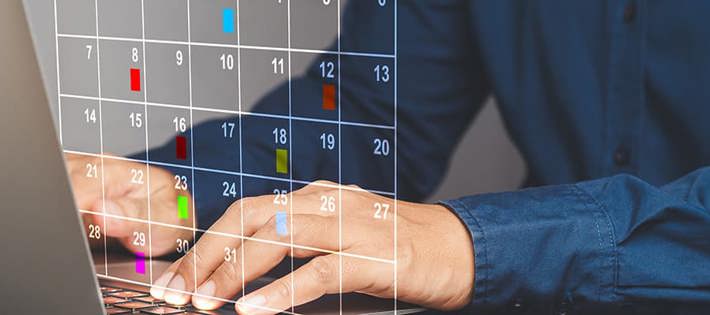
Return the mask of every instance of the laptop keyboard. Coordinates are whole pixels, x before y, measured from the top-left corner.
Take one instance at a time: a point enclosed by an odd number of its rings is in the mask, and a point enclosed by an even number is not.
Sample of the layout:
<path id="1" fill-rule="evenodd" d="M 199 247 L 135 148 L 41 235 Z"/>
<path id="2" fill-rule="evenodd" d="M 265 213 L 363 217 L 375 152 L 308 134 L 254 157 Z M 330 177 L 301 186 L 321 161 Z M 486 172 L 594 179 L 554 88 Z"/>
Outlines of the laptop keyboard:
<path id="1" fill-rule="evenodd" d="M 161 300 L 151 297 L 148 293 L 144 292 L 105 286 L 101 286 L 101 290 L 103 297 L 103 301 L 107 315 L 120 314 L 156 314 L 203 315 L 210 315 L 216 313 L 202 311 L 195 309 L 191 305 L 179 306 L 170 305 Z"/>

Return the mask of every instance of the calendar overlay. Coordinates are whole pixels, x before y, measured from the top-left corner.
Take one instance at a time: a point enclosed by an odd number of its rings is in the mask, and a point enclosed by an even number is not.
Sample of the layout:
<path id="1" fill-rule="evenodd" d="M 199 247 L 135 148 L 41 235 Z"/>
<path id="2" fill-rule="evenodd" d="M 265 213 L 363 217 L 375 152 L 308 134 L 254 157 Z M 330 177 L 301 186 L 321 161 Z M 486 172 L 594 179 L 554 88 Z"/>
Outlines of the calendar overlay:
<path id="1" fill-rule="evenodd" d="M 286 234 L 292 229 L 290 216 L 297 201 L 288 193 L 309 184 L 328 186 L 314 178 L 294 178 L 294 157 L 309 156 L 309 152 L 331 154 L 338 163 L 327 179 L 337 183 L 350 184 L 343 174 L 343 159 L 354 154 L 347 143 L 341 143 L 342 134 L 383 135 L 364 140 L 371 145 L 370 154 L 387 162 L 391 172 L 391 184 L 363 189 L 395 199 L 397 194 L 396 0 L 370 0 L 372 10 L 385 10 L 392 26 L 390 47 L 369 49 L 354 45 L 341 35 L 342 14 L 345 9 L 340 0 L 133 0 L 129 1 L 95 0 L 54 0 L 59 135 L 65 153 L 96 158 L 86 165 L 86 178 L 104 201 L 99 209 L 78 209 L 83 213 L 103 218 L 101 226 L 85 222 L 85 229 L 97 261 L 103 259 L 103 270 L 97 270 L 99 277 L 149 286 L 161 275 L 153 273 L 152 234 L 169 229 L 191 230 L 194 239 L 175 239 L 175 255 L 185 254 L 194 245 L 192 241 L 207 233 L 240 241 L 260 239 L 234 233 L 209 231 L 198 227 L 195 196 L 215 197 L 241 203 L 242 197 L 266 192 L 252 192 L 251 187 L 273 187 L 267 191 L 274 194 L 276 232 Z M 367 66 L 374 84 L 391 94 L 391 120 L 371 120 L 348 110 L 340 91 L 349 79 L 347 65 Z M 127 186 L 147 192 L 145 217 L 113 214 L 106 210 L 105 182 L 104 170 L 120 168 L 124 160 L 136 166 L 117 172 L 124 174 Z M 140 227 L 131 233 L 135 252 L 135 271 L 131 277 L 119 277 L 108 263 L 112 254 L 100 226 L 110 231 L 110 222 L 129 221 Z M 150 215 L 155 202 L 150 198 L 151 176 L 161 168 L 173 173 L 177 194 L 175 214 L 185 225 L 162 222 Z M 392 204 L 395 251 L 378 258 L 308 247 L 291 242 L 263 241 L 274 246 L 313 250 L 336 255 L 344 256 L 390 265 L 396 294 L 397 203 Z M 288 107 L 281 112 L 265 112 L 255 105 L 274 83 L 288 83 L 288 94 L 279 96 Z M 273 161 L 268 168 L 251 166 L 247 156 L 255 144 L 254 138 L 272 145 Z M 292 82 L 294 68 L 300 65 L 321 76 L 318 90 L 300 91 Z M 325 210 L 339 214 L 339 244 L 348 230 L 342 226 L 342 193 L 351 187 L 338 185 L 337 196 L 323 196 Z M 218 144 L 224 148 L 235 148 L 220 161 L 206 159 L 200 149 L 202 143 Z M 151 148 L 162 146 L 167 141 L 175 144 L 169 155 L 151 156 Z M 198 132 L 192 128 L 207 120 L 220 120 L 212 132 Z M 312 104 L 294 104 L 294 95 L 306 95 Z M 240 248 L 225 248 L 225 260 L 231 259 Z M 295 143 L 293 134 L 314 134 Z M 237 297 L 223 301 L 233 303 L 250 291 L 242 290 Z M 348 297 L 340 293 L 341 314 Z M 315 106 L 317 110 L 303 110 L 303 106 Z M 241 269 L 246 268 L 242 251 Z M 294 308 L 285 313 L 296 314 Z"/>

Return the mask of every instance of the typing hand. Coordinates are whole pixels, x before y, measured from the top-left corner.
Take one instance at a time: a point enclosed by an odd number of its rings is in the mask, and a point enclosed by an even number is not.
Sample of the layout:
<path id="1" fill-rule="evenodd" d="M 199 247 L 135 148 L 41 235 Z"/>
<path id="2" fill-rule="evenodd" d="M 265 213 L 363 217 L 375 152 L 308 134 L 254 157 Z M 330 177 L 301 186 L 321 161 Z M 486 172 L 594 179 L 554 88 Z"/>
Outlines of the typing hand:
<path id="1" fill-rule="evenodd" d="M 319 182 L 287 195 L 274 195 L 246 198 L 233 204 L 188 253 L 170 267 L 154 284 L 151 294 L 172 304 L 185 304 L 191 301 L 194 306 L 205 309 L 216 309 L 224 303 L 220 300 L 231 299 L 242 290 L 242 282 L 253 281 L 274 267 L 285 257 L 291 254 L 290 241 L 294 242 L 293 256 L 301 258 L 312 257 L 310 261 L 290 274 L 246 295 L 237 302 L 236 309 L 239 313 L 258 314 L 273 314 L 316 299 L 326 294 L 336 294 L 341 290 L 340 267 L 342 263 L 342 292 L 358 292 L 385 298 L 394 296 L 394 268 L 397 268 L 398 299 L 438 309 L 455 309 L 466 305 L 471 300 L 473 281 L 473 250 L 468 231 L 455 215 L 443 206 L 398 202 L 397 221 L 397 265 L 393 265 L 394 255 L 394 200 L 366 192 L 354 186 L 344 186 L 340 195 L 337 183 Z M 245 235 L 244 243 L 238 238 L 224 234 Z M 336 253 L 341 247 L 345 254 L 339 257 Z M 191 293 L 196 286 L 198 294 L 191 297 Z M 292 217 L 287 215 L 292 207 Z M 343 211 L 337 211 L 340 203 Z"/>
<path id="2" fill-rule="evenodd" d="M 115 238 L 131 251 L 143 251 L 134 243 L 133 232 L 144 230 L 148 219 L 148 201 L 150 196 L 151 206 L 150 221 L 192 227 L 192 210 L 188 210 L 189 219 L 181 219 L 177 212 L 178 194 L 187 195 L 187 190 L 179 191 L 174 175 L 161 168 L 151 166 L 149 175 L 145 164 L 104 157 L 103 166 L 100 158 L 66 153 L 66 163 L 78 209 L 89 211 L 82 214 L 84 220 L 100 227 L 107 237 Z M 174 250 L 175 239 L 192 239 L 192 232 L 187 229 L 168 228 L 157 225 L 152 227 L 152 237 L 151 242 L 153 255 L 158 256 Z M 100 214 L 105 207 L 106 222 Z"/>

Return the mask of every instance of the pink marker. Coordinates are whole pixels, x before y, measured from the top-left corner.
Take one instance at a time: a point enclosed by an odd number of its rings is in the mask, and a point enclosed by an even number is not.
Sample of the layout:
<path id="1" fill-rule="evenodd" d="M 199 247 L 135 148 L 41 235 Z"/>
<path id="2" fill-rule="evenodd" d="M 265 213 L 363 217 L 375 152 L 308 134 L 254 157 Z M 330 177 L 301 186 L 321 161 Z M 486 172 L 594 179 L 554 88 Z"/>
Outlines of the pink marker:
<path id="1" fill-rule="evenodd" d="M 142 252 L 136 252 L 135 255 L 136 255 L 135 268 L 135 272 L 139 274 L 145 274 L 146 267 L 145 264 L 145 254 Z"/>

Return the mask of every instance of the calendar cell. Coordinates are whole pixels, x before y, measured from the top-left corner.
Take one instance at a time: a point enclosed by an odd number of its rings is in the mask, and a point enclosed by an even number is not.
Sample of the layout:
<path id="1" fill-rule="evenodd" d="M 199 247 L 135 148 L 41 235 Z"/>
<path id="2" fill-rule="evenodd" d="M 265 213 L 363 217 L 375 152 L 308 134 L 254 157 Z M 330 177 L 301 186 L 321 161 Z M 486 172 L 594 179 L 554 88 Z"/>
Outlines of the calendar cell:
<path id="1" fill-rule="evenodd" d="M 289 121 L 285 119 L 251 116 L 243 116 L 242 119 L 244 135 L 249 135 L 242 138 L 243 144 L 243 152 L 242 159 L 244 164 L 243 168 L 244 172 L 252 174 L 285 178 L 289 178 L 288 172 L 290 168 L 288 149 L 290 150 Z M 286 172 L 282 172 L 284 166 Z M 282 160 L 284 158 L 288 159 L 286 161 Z"/>
<path id="2" fill-rule="evenodd" d="M 85 96 L 98 97 L 98 92 L 97 49 L 97 41 L 93 39 L 73 38 L 58 38 L 59 60 L 59 81 L 61 93 Z"/>
<path id="3" fill-rule="evenodd" d="M 237 41 L 236 0 L 200 0 L 200 1 L 190 1 L 190 17 L 193 22 L 191 24 L 191 41 L 199 43 L 226 44 L 236 45 Z"/>
<path id="4" fill-rule="evenodd" d="M 145 35 L 147 39 L 161 40 L 184 41 L 188 41 L 188 27 L 187 0 L 151 0 L 149 1 L 144 1 L 144 11 L 145 17 L 144 21 L 145 29 Z"/>
<path id="5" fill-rule="evenodd" d="M 293 48 L 324 50 L 330 48 L 330 50 L 337 50 L 337 40 L 339 7 L 339 1 L 335 0 L 291 0 L 291 44 Z"/>
<path id="6" fill-rule="evenodd" d="M 238 107 L 238 91 L 239 84 L 238 77 L 239 69 L 237 49 L 231 48 L 194 46 L 192 49 L 193 54 L 192 63 L 192 72 L 193 78 L 201 78 L 192 80 L 193 97 L 193 106 L 197 107 L 217 109 L 233 111 L 237 111 Z"/>
<path id="7" fill-rule="evenodd" d="M 147 97 L 149 102 L 162 103 L 185 106 L 189 106 L 190 91 L 189 86 L 189 50 L 187 45 L 155 43 L 146 43 L 146 66 L 147 70 L 146 77 L 146 81 Z"/>
<path id="8" fill-rule="evenodd" d="M 146 119 L 145 109 L 143 105 L 106 101 L 102 102 L 103 124 L 103 135 L 104 153 L 119 156 L 127 156 L 131 155 L 141 159 L 145 159 L 146 144 L 145 133 Z"/>
<path id="9" fill-rule="evenodd" d="M 94 100 L 81 99 L 68 97 L 62 97 L 62 120 L 63 142 L 64 149 L 86 153 L 101 154 L 101 142 L 100 133 L 101 113 L 98 101 Z"/>
<path id="10" fill-rule="evenodd" d="M 100 36 L 121 37 L 135 39 L 141 39 L 143 31 L 142 28 L 142 13 L 141 0 L 123 0 L 119 1 L 111 0 L 97 0 L 98 4 L 98 27 Z"/>
<path id="11" fill-rule="evenodd" d="M 57 22 L 58 32 L 62 34 L 96 36 L 95 10 L 95 5 L 94 1 L 74 0 L 56 0 Z"/>
<path id="12" fill-rule="evenodd" d="M 288 82 L 288 53 L 279 51 L 270 51 L 251 49 L 241 49 L 241 72 L 243 75 L 241 79 L 241 88 L 242 110 L 262 113 L 282 115 L 288 115 L 289 111 L 289 103 L 288 90 L 283 88 L 275 89 L 281 85 Z"/>
<path id="13" fill-rule="evenodd" d="M 336 55 L 321 55 L 306 53 L 292 53 L 292 62 L 296 68 L 305 67 L 307 72 L 305 74 L 314 80 L 308 82 L 296 81 L 292 86 L 292 112 L 293 116 L 312 118 L 325 119 L 333 121 L 338 120 L 338 59 Z"/>
<path id="14" fill-rule="evenodd" d="M 387 129 L 342 125 L 341 129 L 342 139 L 348 139 L 349 143 L 341 147 L 342 179 L 343 184 L 356 184 L 366 189 L 387 192 L 394 192 L 394 180 L 395 174 L 394 163 L 395 147 L 393 130 Z"/>
<path id="15" fill-rule="evenodd" d="M 241 19 L 240 24 L 241 29 L 240 38 L 242 45 L 260 46 L 284 48 L 288 47 L 288 8 L 287 1 L 283 0 L 240 0 L 239 4 L 241 11 L 239 15 Z"/>
<path id="16" fill-rule="evenodd" d="M 148 106 L 148 145 L 151 148 L 167 145 L 159 150 L 150 151 L 149 160 L 151 161 L 188 166 L 191 165 L 191 135 L 190 114 L 189 110 L 184 109 L 153 106 Z"/>
<path id="17" fill-rule="evenodd" d="M 142 86 L 145 73 L 143 69 L 143 53 L 142 44 L 137 42 L 132 42 L 109 40 L 100 40 L 100 58 L 101 92 L 103 98 L 110 98 L 122 100 L 137 101 L 143 102 L 144 98 Z M 136 90 L 135 85 L 139 85 Z"/>
<path id="18" fill-rule="evenodd" d="M 337 124 L 313 122 L 307 121 L 294 121 L 292 122 L 293 138 L 292 152 L 293 156 L 293 177 L 295 180 L 308 181 L 315 181 L 320 179 L 338 182 L 338 178 L 339 137 Z"/>
<path id="19" fill-rule="evenodd" d="M 239 118 L 237 115 L 197 110 L 193 110 L 193 119 L 196 124 L 203 123 L 193 130 L 195 167 L 214 169 L 235 172 L 239 172 L 240 168 L 240 133 Z"/>
<path id="20" fill-rule="evenodd" d="M 342 93 L 341 102 L 342 106 L 341 111 L 342 120 L 353 122 L 394 126 L 394 95 L 395 75 L 393 59 L 385 58 L 354 56 L 341 56 L 341 89 Z"/>

